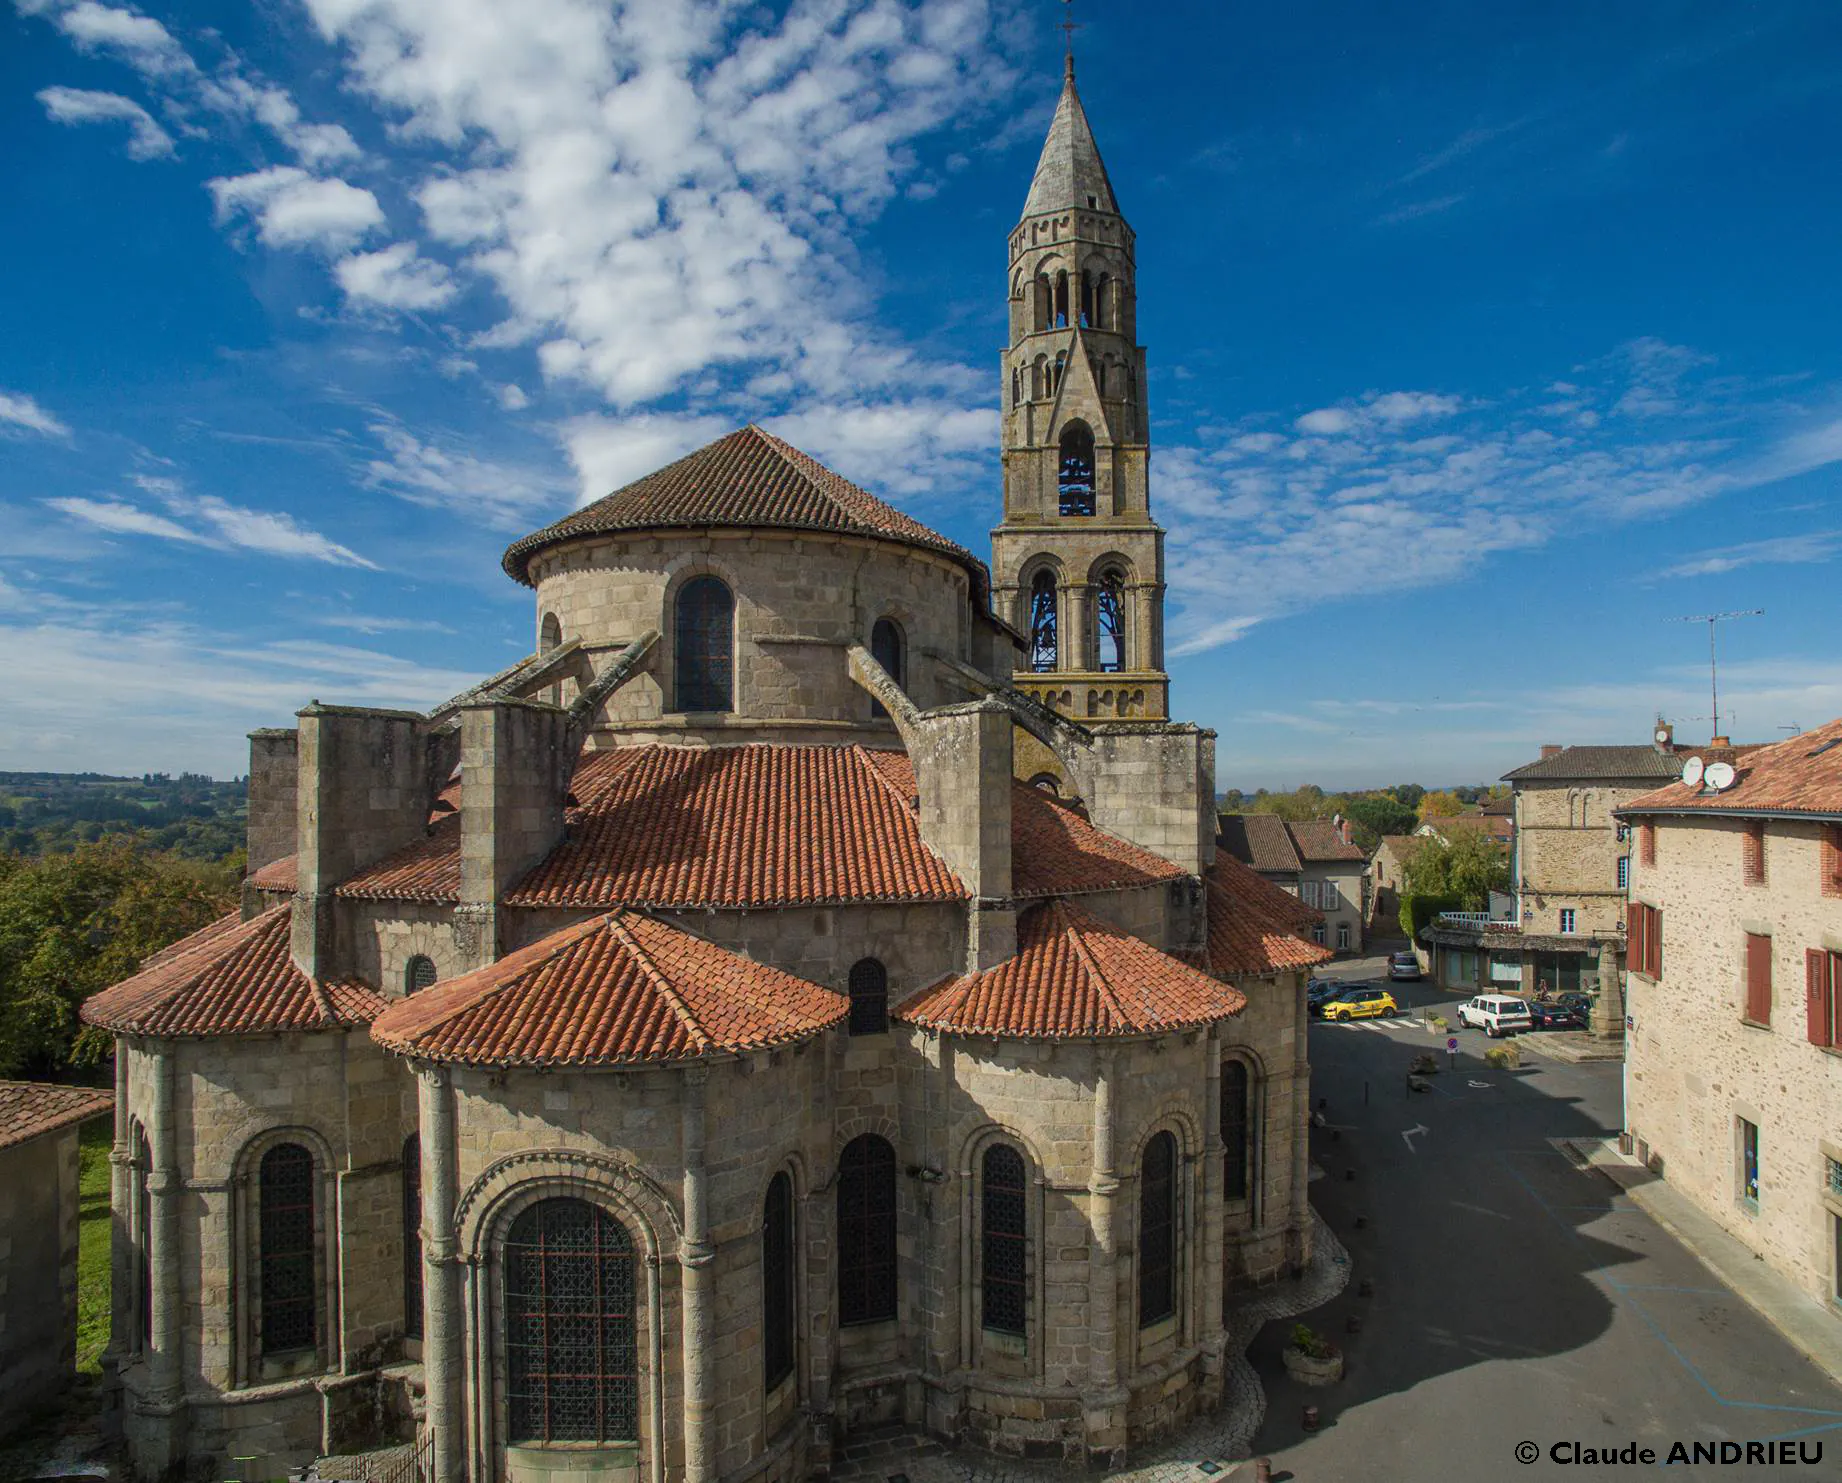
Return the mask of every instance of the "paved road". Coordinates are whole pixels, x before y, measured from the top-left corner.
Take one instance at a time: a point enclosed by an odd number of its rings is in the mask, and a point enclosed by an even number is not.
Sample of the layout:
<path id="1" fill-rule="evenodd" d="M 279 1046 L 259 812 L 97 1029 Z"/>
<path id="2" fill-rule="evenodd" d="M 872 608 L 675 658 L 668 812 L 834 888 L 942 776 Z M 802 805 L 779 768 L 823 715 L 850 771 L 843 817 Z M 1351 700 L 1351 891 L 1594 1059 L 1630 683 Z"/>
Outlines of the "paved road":
<path id="1" fill-rule="evenodd" d="M 1671 1445 L 1792 1438 L 1824 1454 L 1815 1467 L 1694 1466 L 1688 1477 L 1842 1479 L 1842 1392 L 1600 1175 L 1580 1170 L 1548 1140 L 1613 1133 L 1619 1124 L 1620 1064 L 1567 1065 L 1539 1060 L 1515 1073 L 1486 1070 L 1480 1032 L 1462 1031 L 1457 1069 L 1436 1075 L 1432 1093 L 1408 1094 L 1404 1074 L 1413 1056 L 1443 1042 L 1408 1021 L 1312 1027 L 1313 1084 L 1331 1126 L 1313 1135 L 1314 1159 L 1327 1173 L 1313 1185 L 1314 1202 L 1351 1250 L 1356 1277 L 1374 1281 L 1374 1296 L 1362 1299 L 1356 1285 L 1309 1320 L 1346 1347 L 1349 1373 L 1340 1385 L 1312 1392 L 1287 1380 L 1278 1361 L 1286 1325 L 1269 1324 L 1249 1355 L 1268 1383 L 1269 1415 L 1254 1448 L 1302 1483 L 1628 1477 L 1644 1468 L 1556 1464 L 1547 1452 L 1558 1441 L 1593 1447 L 1651 1446 L 1662 1460 Z M 1402 984 L 1402 1005 L 1446 998 L 1420 985 Z M 1375 963 L 1343 963 L 1338 978 L 1380 977 Z M 1320 1407 L 1321 1431 L 1305 1434 L 1299 1413 L 1306 1402 Z M 1538 1462 L 1521 1466 L 1513 1451 L 1525 1439 L 1540 1446 Z M 1359 1335 L 1344 1331 L 1350 1313 L 1363 1318 Z"/>

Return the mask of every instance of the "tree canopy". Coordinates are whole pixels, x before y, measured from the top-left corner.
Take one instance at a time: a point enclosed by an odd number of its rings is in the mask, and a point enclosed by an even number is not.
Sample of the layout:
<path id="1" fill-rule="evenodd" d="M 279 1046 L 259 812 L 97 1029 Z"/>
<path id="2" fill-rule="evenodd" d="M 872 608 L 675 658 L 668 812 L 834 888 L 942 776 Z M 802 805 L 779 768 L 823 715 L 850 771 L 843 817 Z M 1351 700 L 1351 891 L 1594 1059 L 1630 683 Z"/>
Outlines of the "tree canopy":
<path id="1" fill-rule="evenodd" d="M 1418 805 L 1418 817 L 1423 822 L 1430 818 L 1456 816 L 1464 812 L 1464 803 L 1450 790 L 1437 790 L 1423 794 Z"/>
<path id="2" fill-rule="evenodd" d="M 1451 897 L 1463 902 L 1456 910 L 1485 911 L 1491 891 L 1507 892 L 1510 887 L 1510 868 L 1505 844 L 1481 830 L 1458 831 L 1449 845 L 1431 836 L 1422 837 L 1408 855 L 1402 867 L 1407 892 L 1417 895 Z"/>

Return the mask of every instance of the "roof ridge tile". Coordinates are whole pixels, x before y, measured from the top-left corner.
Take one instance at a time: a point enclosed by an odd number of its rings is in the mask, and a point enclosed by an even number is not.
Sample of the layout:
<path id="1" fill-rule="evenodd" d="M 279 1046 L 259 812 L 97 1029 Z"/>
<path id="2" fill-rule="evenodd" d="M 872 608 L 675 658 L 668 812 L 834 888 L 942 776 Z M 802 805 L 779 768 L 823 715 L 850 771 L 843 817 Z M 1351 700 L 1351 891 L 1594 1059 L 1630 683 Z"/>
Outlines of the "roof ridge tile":
<path id="1" fill-rule="evenodd" d="M 646 950 L 628 930 L 625 919 L 630 913 L 623 909 L 609 914 L 607 918 L 611 932 L 615 934 L 632 955 L 655 989 L 667 1002 L 679 1018 L 684 1028 L 697 1044 L 700 1051 L 707 1051 L 713 1046 L 713 1039 L 699 1019 Z"/>

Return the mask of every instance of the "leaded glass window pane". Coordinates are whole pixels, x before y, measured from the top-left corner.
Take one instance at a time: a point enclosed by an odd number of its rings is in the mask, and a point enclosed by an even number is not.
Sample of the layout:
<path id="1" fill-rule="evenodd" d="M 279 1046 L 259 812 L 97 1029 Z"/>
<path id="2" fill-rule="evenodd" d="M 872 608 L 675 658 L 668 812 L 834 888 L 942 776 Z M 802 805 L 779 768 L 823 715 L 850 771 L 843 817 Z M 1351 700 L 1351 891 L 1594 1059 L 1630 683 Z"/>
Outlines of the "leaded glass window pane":
<path id="1" fill-rule="evenodd" d="M 258 1171 L 260 1334 L 261 1353 L 270 1356 L 314 1347 L 316 1340 L 316 1317 L 313 1159 L 305 1147 L 285 1142 L 270 1149 L 261 1160 Z"/>
<path id="2" fill-rule="evenodd" d="M 866 958 L 853 965 L 848 979 L 848 1032 L 853 1035 L 880 1033 L 888 1029 L 888 994 L 886 969 L 878 959 Z"/>
<path id="3" fill-rule="evenodd" d="M 638 1373 L 636 1330 L 636 1261 L 631 1239 L 624 1227 L 604 1210 L 576 1198 L 545 1199 L 527 1208 L 514 1221 L 504 1250 L 505 1340 L 511 1442 L 637 1441 Z"/>
<path id="4" fill-rule="evenodd" d="M 771 1392 L 791 1375 L 794 1367 L 795 1337 L 794 1213 L 791 1180 L 782 1172 L 770 1182 L 765 1203 L 762 1243 L 765 1388 Z"/>
<path id="5" fill-rule="evenodd" d="M 1220 1129 L 1224 1147 L 1224 1196 L 1231 1200 L 1245 1199 L 1248 1193 L 1250 1166 L 1249 1128 L 1250 1122 L 1248 1067 L 1240 1061 L 1230 1060 L 1222 1064 L 1220 1084 Z"/>
<path id="6" fill-rule="evenodd" d="M 1030 668 L 1037 673 L 1056 670 L 1058 659 L 1058 625 L 1056 580 L 1052 571 L 1038 571 L 1032 583 L 1030 617 Z"/>
<path id="7" fill-rule="evenodd" d="M 893 1320 L 897 1315 L 896 1163 L 894 1150 L 885 1139 L 866 1133 L 848 1143 L 841 1154 L 837 1195 L 840 1323 L 850 1325 Z"/>
<path id="8" fill-rule="evenodd" d="M 688 581 L 677 594 L 675 641 L 675 693 L 677 710 L 687 712 L 716 712 L 733 710 L 732 665 L 733 597 L 727 586 L 715 577 L 701 576 Z"/>
<path id="9" fill-rule="evenodd" d="M 999 1143 L 985 1151 L 982 1172 L 982 1327 L 1019 1336 L 1025 1333 L 1026 1310 L 1026 1171 L 1023 1159 L 1016 1149 Z"/>
<path id="10" fill-rule="evenodd" d="M 1159 1132 L 1148 1143 L 1142 1161 L 1139 1216 L 1140 1326 L 1144 1328 L 1171 1316 L 1175 1313 L 1176 1143 L 1170 1132 Z"/>

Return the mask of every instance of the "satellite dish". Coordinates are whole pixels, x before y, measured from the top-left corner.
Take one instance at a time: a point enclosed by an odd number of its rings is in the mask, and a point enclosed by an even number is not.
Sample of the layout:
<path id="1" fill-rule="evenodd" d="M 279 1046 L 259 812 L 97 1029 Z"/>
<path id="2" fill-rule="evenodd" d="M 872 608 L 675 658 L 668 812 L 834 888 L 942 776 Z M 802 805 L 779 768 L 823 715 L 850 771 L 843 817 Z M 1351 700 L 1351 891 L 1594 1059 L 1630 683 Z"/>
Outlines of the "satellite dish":
<path id="1" fill-rule="evenodd" d="M 1698 756 L 1693 756 L 1684 764 L 1681 775 L 1681 783 L 1692 788 L 1700 786 L 1704 773 L 1704 764 L 1702 758 Z"/>
<path id="2" fill-rule="evenodd" d="M 1707 765 L 1704 775 L 1708 787 L 1717 792 L 1732 786 L 1736 777 L 1735 771 L 1731 764 L 1721 761 Z"/>
<path id="3" fill-rule="evenodd" d="M 1672 729 L 1666 726 L 1659 726 L 1654 733 L 1654 739 L 1659 746 L 1667 745 L 1672 739 Z"/>

